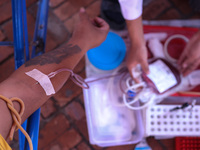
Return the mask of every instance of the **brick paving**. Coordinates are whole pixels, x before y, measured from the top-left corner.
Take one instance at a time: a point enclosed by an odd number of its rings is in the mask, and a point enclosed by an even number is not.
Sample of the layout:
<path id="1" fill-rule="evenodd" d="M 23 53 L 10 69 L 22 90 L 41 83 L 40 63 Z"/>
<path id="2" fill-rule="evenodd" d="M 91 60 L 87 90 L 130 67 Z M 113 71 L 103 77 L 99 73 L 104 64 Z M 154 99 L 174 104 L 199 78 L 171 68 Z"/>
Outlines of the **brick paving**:
<path id="1" fill-rule="evenodd" d="M 84 108 L 84 103 L 82 89 L 74 84 L 69 79 L 62 89 L 45 104 L 41 108 L 40 130 L 39 139 L 39 150 L 133 150 L 134 145 L 119 146 L 103 148 L 90 144 L 89 141 L 86 122 L 86 118 Z M 46 51 L 51 50 L 59 46 L 68 41 L 72 33 L 74 25 L 78 19 L 78 11 L 81 6 L 85 7 L 90 17 L 99 16 L 100 14 L 100 10 L 101 0 L 50 0 L 49 20 L 47 36 Z M 151 2 L 144 6 L 143 17 L 146 20 L 157 20 L 180 19 L 200 19 L 200 14 L 196 12 L 190 7 L 188 0 L 152 0 Z M 0 16 L 0 40 L 2 41 L 13 40 L 12 30 L 11 9 L 11 0 L 0 0 L 0 12 L 2 12 Z M 0 47 L 0 82 L 7 78 L 14 70 L 14 55 L 12 47 Z M 37 0 L 27 0 L 27 13 L 28 21 L 29 41 L 31 42 L 33 35 L 37 4 Z M 157 141 L 153 137 L 149 137 L 148 140 L 150 146 L 152 146 L 153 150 L 158 150 L 163 149 L 163 145 L 167 147 L 167 149 L 174 150 L 174 139 Z M 75 69 L 75 72 L 79 74 L 83 77 L 85 77 L 85 60 L 83 58 Z M 14 150 L 18 150 L 18 137 L 16 132 L 14 140 L 11 144 Z"/>

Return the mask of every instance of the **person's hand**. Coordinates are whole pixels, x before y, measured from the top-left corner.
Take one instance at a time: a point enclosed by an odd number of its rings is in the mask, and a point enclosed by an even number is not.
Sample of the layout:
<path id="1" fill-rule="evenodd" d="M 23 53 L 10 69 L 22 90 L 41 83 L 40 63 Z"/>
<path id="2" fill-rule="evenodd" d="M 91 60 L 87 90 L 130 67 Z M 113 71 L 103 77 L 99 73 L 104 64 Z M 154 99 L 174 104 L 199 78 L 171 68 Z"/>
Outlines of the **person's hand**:
<path id="1" fill-rule="evenodd" d="M 79 21 L 76 25 L 73 33 L 72 38 L 81 40 L 84 45 L 85 46 L 87 50 L 98 46 L 105 40 L 109 30 L 109 25 L 102 19 L 98 17 L 93 18 L 92 21 L 86 13 L 84 8 L 81 8 L 79 13 L 79 17 L 80 17 Z"/>
<path id="2" fill-rule="evenodd" d="M 137 65 L 140 64 L 143 71 L 147 74 L 149 73 L 149 71 L 147 59 L 147 49 L 145 45 L 145 44 L 142 22 L 142 16 L 141 16 L 137 18 L 132 20 L 126 20 L 128 30 L 130 41 L 130 48 L 128 52 L 126 58 L 127 56 L 126 61 L 127 67 L 134 81 L 135 80 L 138 84 L 139 80 L 137 80 L 137 76 L 139 76 L 135 73 L 131 71 L 133 70 L 137 70 Z"/>
<path id="3" fill-rule="evenodd" d="M 138 83 L 139 81 L 135 76 L 133 72 L 132 73 L 133 68 L 134 68 L 138 65 L 136 64 L 140 64 L 143 71 L 147 74 L 149 73 L 149 69 L 147 59 L 148 55 L 147 54 L 147 49 L 145 45 L 139 46 L 137 46 L 131 45 L 131 47 L 127 55 L 126 62 L 128 69 L 134 80 L 134 81 Z"/>
<path id="4" fill-rule="evenodd" d="M 194 70 L 200 65 L 200 32 L 197 32 L 191 39 L 186 46 L 178 61 L 178 63 L 180 66 L 180 70 L 184 77 L 185 76 L 186 76 Z"/>

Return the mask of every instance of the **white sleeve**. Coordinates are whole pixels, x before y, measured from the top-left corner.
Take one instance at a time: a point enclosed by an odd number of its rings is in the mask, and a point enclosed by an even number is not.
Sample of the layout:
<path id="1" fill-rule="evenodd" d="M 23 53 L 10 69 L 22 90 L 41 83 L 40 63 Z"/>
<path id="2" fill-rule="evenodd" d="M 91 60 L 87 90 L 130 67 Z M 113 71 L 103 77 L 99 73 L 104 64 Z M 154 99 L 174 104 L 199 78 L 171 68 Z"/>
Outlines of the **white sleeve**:
<path id="1" fill-rule="evenodd" d="M 142 12 L 142 8 L 143 0 L 118 0 L 120 4 L 121 9 L 123 17 L 127 20 L 133 20 L 139 17 L 140 15 L 141 17 Z"/>

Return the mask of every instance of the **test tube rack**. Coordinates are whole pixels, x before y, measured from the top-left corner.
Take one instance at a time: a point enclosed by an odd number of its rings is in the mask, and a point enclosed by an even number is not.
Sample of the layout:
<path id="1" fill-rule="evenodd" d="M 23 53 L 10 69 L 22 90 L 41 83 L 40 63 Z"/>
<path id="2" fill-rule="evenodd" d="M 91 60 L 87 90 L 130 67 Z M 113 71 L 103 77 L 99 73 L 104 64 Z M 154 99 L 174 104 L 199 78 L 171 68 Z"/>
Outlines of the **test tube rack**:
<path id="1" fill-rule="evenodd" d="M 155 105 L 147 108 L 145 112 L 145 118 L 146 124 L 145 122 L 146 128 L 146 132 L 147 136 L 200 136 L 200 106 L 195 105 L 194 107 L 189 107 L 184 109 L 180 109 L 172 111 L 171 110 L 176 107 L 181 106 L 179 105 Z"/>

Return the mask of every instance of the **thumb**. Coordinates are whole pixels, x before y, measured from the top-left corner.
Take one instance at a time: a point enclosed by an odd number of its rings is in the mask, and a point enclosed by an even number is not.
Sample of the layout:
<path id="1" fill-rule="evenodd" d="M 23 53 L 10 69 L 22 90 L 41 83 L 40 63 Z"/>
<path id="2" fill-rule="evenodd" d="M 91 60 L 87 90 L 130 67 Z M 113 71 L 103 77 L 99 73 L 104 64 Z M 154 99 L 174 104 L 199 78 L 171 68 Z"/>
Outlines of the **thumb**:
<path id="1" fill-rule="evenodd" d="M 138 72 L 136 67 L 137 63 L 136 65 L 132 64 L 131 66 L 128 66 L 128 69 L 130 74 L 132 78 L 135 82 L 136 83 L 140 83 L 140 81 L 138 79 L 138 73 L 136 72 Z"/>
<path id="2" fill-rule="evenodd" d="M 89 20 L 89 18 L 84 8 L 82 7 L 81 7 L 79 12 L 79 16 L 81 21 L 84 20 Z"/>
<path id="3" fill-rule="evenodd" d="M 149 74 L 150 73 L 148 63 L 147 61 L 143 61 L 142 63 L 141 61 L 141 66 L 143 71 L 147 74 Z"/>

